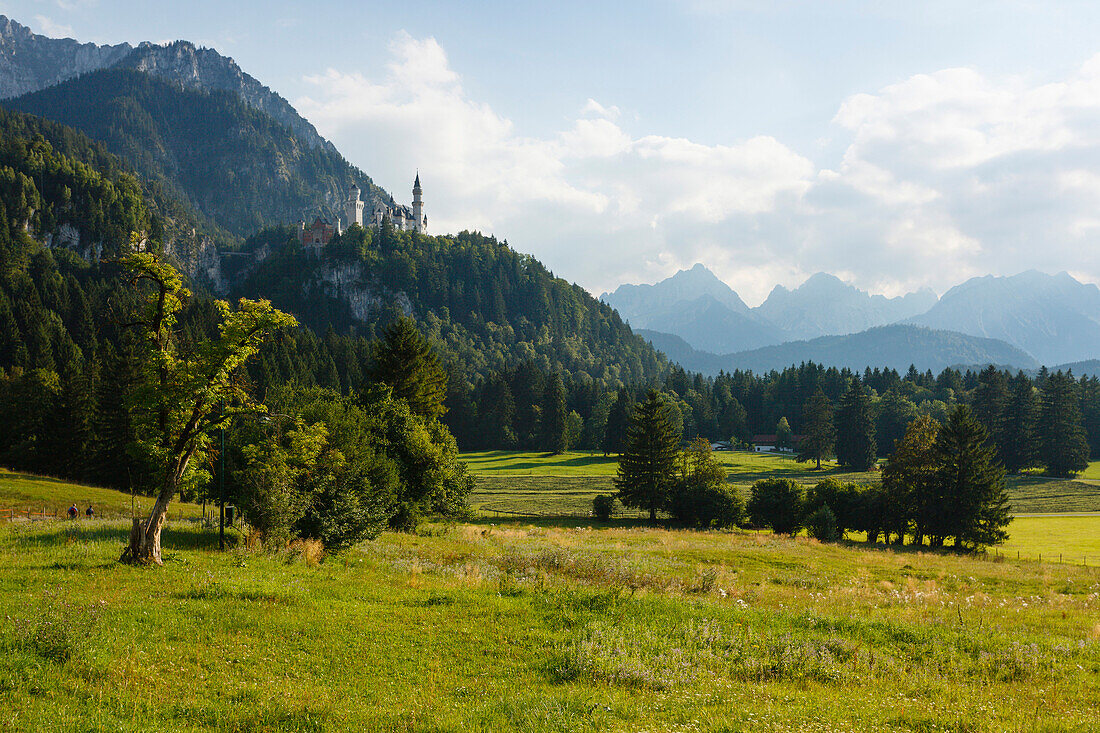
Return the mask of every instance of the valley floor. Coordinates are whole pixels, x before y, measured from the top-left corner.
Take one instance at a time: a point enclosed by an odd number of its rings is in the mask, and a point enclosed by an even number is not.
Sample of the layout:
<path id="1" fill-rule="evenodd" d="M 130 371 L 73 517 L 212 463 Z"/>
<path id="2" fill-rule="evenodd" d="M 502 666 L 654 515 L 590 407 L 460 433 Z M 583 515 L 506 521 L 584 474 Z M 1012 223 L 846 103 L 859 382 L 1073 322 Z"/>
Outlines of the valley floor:
<path id="1" fill-rule="evenodd" d="M 692 532 L 630 527 L 598 529 L 479 523 L 429 527 L 420 535 L 387 535 L 314 566 L 299 554 L 216 553 L 215 534 L 186 521 L 165 530 L 166 566 L 145 570 L 115 564 L 127 530 L 124 522 L 40 522 L 0 527 L 0 691 L 0 727 L 12 730 L 174 730 L 691 731 L 701 730 L 962 731 L 1090 731 L 1100 727 L 1100 569 L 870 549 L 744 532 Z"/>

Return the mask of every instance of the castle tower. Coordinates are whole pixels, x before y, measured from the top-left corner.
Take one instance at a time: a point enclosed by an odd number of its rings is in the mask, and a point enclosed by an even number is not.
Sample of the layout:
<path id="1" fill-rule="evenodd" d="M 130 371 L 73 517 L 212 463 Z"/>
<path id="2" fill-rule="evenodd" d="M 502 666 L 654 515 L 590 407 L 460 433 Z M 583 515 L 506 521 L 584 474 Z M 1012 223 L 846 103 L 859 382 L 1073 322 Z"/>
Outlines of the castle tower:
<path id="1" fill-rule="evenodd" d="M 413 188 L 413 204 L 412 202 L 413 216 L 412 229 L 418 233 L 426 233 L 426 218 L 423 212 L 422 190 L 418 172 L 417 172 Z"/>
<path id="2" fill-rule="evenodd" d="M 349 227 L 353 224 L 358 224 L 362 226 L 365 224 L 363 216 L 364 208 L 364 203 L 360 197 L 360 189 L 354 184 L 350 188 L 348 199 L 345 205 L 345 212 L 347 224 Z"/>

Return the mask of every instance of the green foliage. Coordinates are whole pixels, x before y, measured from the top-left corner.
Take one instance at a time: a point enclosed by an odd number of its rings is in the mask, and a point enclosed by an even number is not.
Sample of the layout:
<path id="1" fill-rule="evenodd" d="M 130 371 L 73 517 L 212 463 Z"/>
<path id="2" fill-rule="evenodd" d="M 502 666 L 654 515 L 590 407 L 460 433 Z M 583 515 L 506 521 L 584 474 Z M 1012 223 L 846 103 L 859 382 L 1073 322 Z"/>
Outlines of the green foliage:
<path id="1" fill-rule="evenodd" d="M 796 534 L 804 523 L 804 490 L 800 484 L 790 479 L 780 478 L 771 478 L 758 480 L 752 486 L 751 497 L 747 508 L 750 519 L 754 525 L 770 528 L 778 534 Z"/>
<path id="2" fill-rule="evenodd" d="M 592 501 L 592 507 L 593 515 L 598 521 L 605 522 L 609 522 L 613 515 L 615 499 L 613 496 L 606 494 L 597 494 Z"/>
<path id="3" fill-rule="evenodd" d="M 445 411 L 444 401 L 446 393 L 447 376 L 430 346 L 423 338 L 412 319 L 401 318 L 385 330 L 383 337 L 375 349 L 374 362 L 370 375 L 374 380 L 389 386 L 396 398 L 405 400 L 415 414 L 434 419 L 441 418 Z"/>
<path id="4" fill-rule="evenodd" d="M 857 471 L 866 471 L 875 464 L 877 447 L 870 400 L 858 378 L 853 378 L 847 391 L 842 398 L 836 417 L 837 436 L 836 443 L 836 455 L 838 463 Z"/>
<path id="5" fill-rule="evenodd" d="M 318 423 L 310 426 L 296 425 L 284 433 L 280 430 L 253 444 L 242 447 L 244 466 L 237 471 L 236 480 L 241 489 L 237 496 L 237 502 L 245 514 L 251 527 L 259 532 L 264 544 L 274 549 L 281 548 L 290 541 L 292 527 L 302 519 L 312 502 L 312 494 L 318 483 L 314 475 L 319 457 L 327 449 L 327 431 L 323 424 Z"/>
<path id="6" fill-rule="evenodd" d="M 619 458 L 619 468 L 615 483 L 618 490 L 617 498 L 626 506 L 649 510 L 651 520 L 655 520 L 657 511 L 666 508 L 676 479 L 678 449 L 680 435 L 673 425 L 668 404 L 655 390 L 650 390 L 644 401 L 636 405 L 632 414 L 624 448 Z"/>
<path id="7" fill-rule="evenodd" d="M 789 449 L 793 448 L 793 432 L 786 417 L 781 417 L 776 426 L 776 446 L 781 449 Z"/>
<path id="8" fill-rule="evenodd" d="M 836 437 L 831 403 L 819 388 L 805 405 L 803 412 L 803 436 L 799 444 L 798 461 L 815 461 L 817 469 L 821 467 L 821 460 L 832 455 L 834 448 Z"/>
<path id="9" fill-rule="evenodd" d="M 966 406 L 958 406 L 936 436 L 935 449 L 936 468 L 934 486 L 937 509 L 934 522 L 928 530 L 933 545 L 941 545 L 945 537 L 954 537 L 958 546 L 976 548 L 1001 543 L 1008 536 L 1004 529 L 1011 521 L 1005 489 L 1005 472 L 995 459 L 995 450 L 987 443 L 988 435 Z"/>
<path id="10" fill-rule="evenodd" d="M 1076 383 L 1071 374 L 1059 372 L 1049 376 L 1041 388 L 1041 411 L 1040 424 L 1044 427 L 1040 447 L 1040 458 L 1048 473 L 1058 477 L 1072 477 L 1086 468 L 1090 452 L 1082 419 Z"/>
<path id="11" fill-rule="evenodd" d="M 739 524 L 744 519 L 744 510 L 741 500 L 733 489 L 726 485 L 727 472 L 715 457 L 707 440 L 698 437 L 687 450 L 681 451 L 679 472 L 669 498 L 668 511 L 679 521 L 688 526 L 702 528 L 727 528 Z"/>
<path id="12" fill-rule="evenodd" d="M 805 521 L 806 527 L 810 536 L 824 542 L 832 542 L 839 538 L 837 518 L 829 505 L 824 504 L 808 515 Z"/>
<path id="13" fill-rule="evenodd" d="M 332 213 L 324 201 L 342 201 L 352 181 L 371 194 L 382 195 L 367 176 L 351 166 L 332 148 L 304 146 L 294 133 L 264 113 L 249 107 L 233 93 L 191 90 L 134 70 L 110 69 L 88 73 L 55 86 L 5 102 L 7 107 L 47 118 L 79 130 L 102 143 L 152 185 L 169 193 L 171 197 L 202 213 L 219 226 L 242 237 L 265 225 L 296 220 L 306 212 Z"/>

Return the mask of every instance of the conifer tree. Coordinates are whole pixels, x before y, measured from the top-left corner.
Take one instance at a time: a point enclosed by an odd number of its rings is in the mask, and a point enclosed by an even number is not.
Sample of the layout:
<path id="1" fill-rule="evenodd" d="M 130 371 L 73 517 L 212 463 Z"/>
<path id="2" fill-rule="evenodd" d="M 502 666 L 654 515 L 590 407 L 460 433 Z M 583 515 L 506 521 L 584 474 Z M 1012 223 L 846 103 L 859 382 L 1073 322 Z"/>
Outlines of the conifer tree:
<path id="1" fill-rule="evenodd" d="M 836 424 L 837 428 L 836 455 L 838 463 L 855 471 L 867 471 L 875 464 L 877 447 L 875 437 L 875 428 L 871 413 L 871 403 L 858 377 L 853 377 L 847 391 L 842 398 L 837 414 Z"/>
<path id="2" fill-rule="evenodd" d="M 1040 408 L 1038 395 L 1029 378 L 1025 374 L 1021 373 L 1011 379 L 1009 397 L 1004 415 L 1003 428 L 1003 442 L 999 448 L 1006 470 L 1014 473 L 1035 466 L 1039 459 L 1039 450 L 1037 430 L 1037 423 Z"/>
<path id="3" fill-rule="evenodd" d="M 377 345 L 371 376 L 374 380 L 390 386 L 395 398 L 404 399 L 415 414 L 433 418 L 441 418 L 445 411 L 444 401 L 446 395 L 447 375 L 436 356 L 411 319 L 402 317 L 386 329 L 381 342 Z"/>
<path id="4" fill-rule="evenodd" d="M 934 524 L 930 529 L 934 545 L 941 546 L 946 538 L 953 537 L 958 547 L 977 548 L 1002 542 L 1009 537 L 1004 529 L 1012 520 L 1005 490 L 1005 471 L 996 461 L 996 453 L 984 429 L 967 406 L 961 404 L 953 410 L 947 422 L 937 433 L 935 448 L 936 474 L 934 479 L 936 500 L 940 508 Z"/>
<path id="5" fill-rule="evenodd" d="M 603 451 L 605 455 L 612 453 L 618 454 L 622 452 L 633 407 L 633 400 L 627 388 L 620 388 L 616 398 L 609 411 L 602 446 Z"/>
<path id="6" fill-rule="evenodd" d="M 798 462 L 815 460 L 817 469 L 821 469 L 821 460 L 833 454 L 836 436 L 832 405 L 821 389 L 819 388 L 806 403 L 803 412 L 803 435 L 799 445 Z"/>
<path id="7" fill-rule="evenodd" d="M 991 364 L 978 374 L 978 385 L 974 391 L 972 410 L 976 419 L 981 423 L 992 442 L 998 450 L 999 457 L 1004 461 L 1004 452 L 1002 447 L 1004 442 L 1010 393 L 1006 375 Z"/>
<path id="8" fill-rule="evenodd" d="M 569 449 L 566 428 L 566 413 L 565 390 L 560 374 L 555 373 L 549 379 L 545 389 L 541 414 L 542 449 L 558 455 Z"/>
<path id="9" fill-rule="evenodd" d="M 928 416 L 920 416 L 911 422 L 901 439 L 896 442 L 894 450 L 882 472 L 882 526 L 888 543 L 892 532 L 898 544 L 903 543 L 905 535 L 911 531 L 916 544 L 922 543 L 939 508 L 935 498 L 935 443 L 940 425 Z"/>
<path id="10" fill-rule="evenodd" d="M 1065 374 L 1060 371 L 1047 377 L 1041 390 L 1040 449 L 1040 458 L 1048 473 L 1057 477 L 1070 478 L 1088 467 L 1089 450 L 1081 414 L 1076 382 L 1071 374 Z"/>
<path id="11" fill-rule="evenodd" d="M 669 406 L 656 390 L 650 390 L 644 400 L 636 405 L 632 413 L 623 450 L 619 457 L 618 473 L 615 482 L 618 492 L 617 496 L 623 505 L 648 510 L 651 520 L 656 520 L 656 512 L 667 507 L 676 478 L 680 434 L 675 428 L 669 414 Z"/>

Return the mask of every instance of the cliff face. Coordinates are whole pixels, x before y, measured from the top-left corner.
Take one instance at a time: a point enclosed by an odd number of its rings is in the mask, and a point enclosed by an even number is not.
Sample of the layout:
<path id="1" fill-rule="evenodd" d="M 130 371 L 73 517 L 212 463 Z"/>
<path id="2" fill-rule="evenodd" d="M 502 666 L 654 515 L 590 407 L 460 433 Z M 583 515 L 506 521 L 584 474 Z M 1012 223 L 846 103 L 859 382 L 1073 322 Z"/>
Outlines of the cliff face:
<path id="1" fill-rule="evenodd" d="M 28 28 L 0 14 L 0 99 L 13 97 L 50 86 L 84 73 L 114 65 L 133 51 L 133 46 L 127 43 L 112 46 L 78 42 L 72 39 L 53 39 L 35 34 Z"/>
<path id="2" fill-rule="evenodd" d="M 199 48 L 186 40 L 164 45 L 144 42 L 119 61 L 117 65 L 176 82 L 187 88 L 226 91 L 236 94 L 248 106 L 266 113 L 289 129 L 310 148 L 322 148 L 336 153 L 335 147 L 318 134 L 313 125 L 299 115 L 288 101 L 250 75 L 244 72 L 232 58 L 226 57 L 211 49 Z"/>

